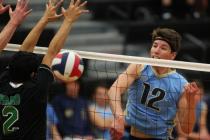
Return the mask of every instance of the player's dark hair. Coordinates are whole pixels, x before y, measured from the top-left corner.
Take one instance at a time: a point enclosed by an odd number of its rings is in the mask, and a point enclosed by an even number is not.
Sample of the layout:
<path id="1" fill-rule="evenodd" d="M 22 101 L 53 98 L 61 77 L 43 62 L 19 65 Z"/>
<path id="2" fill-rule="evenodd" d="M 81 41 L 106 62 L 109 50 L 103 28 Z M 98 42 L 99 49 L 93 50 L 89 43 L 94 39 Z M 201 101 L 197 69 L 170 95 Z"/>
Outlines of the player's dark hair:
<path id="1" fill-rule="evenodd" d="M 170 45 L 172 52 L 178 52 L 180 48 L 181 44 L 181 39 L 182 39 L 180 34 L 174 30 L 173 29 L 165 28 L 158 28 L 154 30 L 152 34 L 152 42 L 154 42 L 156 40 L 163 40 L 165 41 Z"/>
<path id="2" fill-rule="evenodd" d="M 36 54 L 28 52 L 20 51 L 13 55 L 11 62 L 9 64 L 9 69 L 10 81 L 12 82 L 21 83 L 31 79 L 31 76 L 33 72 L 36 72 L 39 64 L 38 57 Z"/>

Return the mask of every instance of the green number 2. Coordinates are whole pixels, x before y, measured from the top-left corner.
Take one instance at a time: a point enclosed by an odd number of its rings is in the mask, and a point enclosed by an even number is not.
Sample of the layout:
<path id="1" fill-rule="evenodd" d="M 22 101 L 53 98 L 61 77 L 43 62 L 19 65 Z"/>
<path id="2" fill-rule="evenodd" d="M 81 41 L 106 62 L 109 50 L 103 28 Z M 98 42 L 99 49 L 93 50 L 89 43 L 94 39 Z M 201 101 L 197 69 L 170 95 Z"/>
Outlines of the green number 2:
<path id="1" fill-rule="evenodd" d="M 12 106 L 5 106 L 2 111 L 3 118 L 4 117 L 8 117 L 8 118 L 3 124 L 3 133 L 6 134 L 4 135 L 9 134 L 13 132 L 18 129 L 20 128 L 16 127 L 13 127 L 13 125 L 17 120 L 18 122 L 19 117 L 19 113 L 16 107 Z"/>
<path id="2" fill-rule="evenodd" d="M 143 94 L 141 100 L 141 104 L 145 104 L 144 105 L 157 111 L 160 111 L 160 108 L 156 107 L 155 104 L 155 103 L 160 101 L 163 100 L 163 99 L 165 95 L 165 91 L 159 88 L 156 88 L 152 90 L 151 94 L 153 97 L 149 99 L 148 98 L 149 93 L 150 89 L 150 85 L 146 83 L 144 83 L 144 89 Z"/>

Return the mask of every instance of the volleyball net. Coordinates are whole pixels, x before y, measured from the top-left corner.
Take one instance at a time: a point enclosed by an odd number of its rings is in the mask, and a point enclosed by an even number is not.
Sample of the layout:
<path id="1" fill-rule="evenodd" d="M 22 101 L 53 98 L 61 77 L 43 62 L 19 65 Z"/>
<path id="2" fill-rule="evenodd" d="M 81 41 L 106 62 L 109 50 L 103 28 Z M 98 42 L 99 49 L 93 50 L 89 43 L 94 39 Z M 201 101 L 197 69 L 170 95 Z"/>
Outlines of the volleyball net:
<path id="1" fill-rule="evenodd" d="M 108 54 L 104 53 L 88 52 L 83 51 L 71 50 L 76 52 L 84 59 L 85 63 L 84 73 L 81 78 L 82 82 L 83 80 L 85 86 L 81 87 L 84 88 L 82 91 L 85 96 L 95 103 L 95 107 L 91 110 L 96 114 L 102 114 L 102 119 L 103 117 L 105 123 L 106 116 L 111 114 L 106 112 L 101 110 L 97 110 L 97 100 L 102 100 L 106 101 L 108 98 L 102 98 L 102 95 L 98 96 L 94 95 L 97 92 L 94 90 L 99 83 L 107 83 L 107 89 L 104 91 L 107 91 L 119 75 L 123 73 L 126 69 L 128 65 L 132 63 L 135 64 L 140 64 L 152 66 L 167 67 L 174 69 L 185 77 L 189 82 L 194 81 L 199 82 L 199 87 L 203 89 L 204 96 L 209 95 L 210 90 L 208 86 L 210 83 L 210 64 L 199 63 L 170 60 L 165 60 L 149 58 L 122 55 Z M 151 100 L 157 97 L 148 99 L 150 101 L 144 101 L 141 99 L 138 101 L 145 104 L 151 103 L 153 111 L 156 109 L 156 104 L 160 104 L 155 100 Z M 11 52 L 18 51 L 19 45 L 15 44 L 8 44 L 5 51 Z M 45 54 L 48 48 L 40 47 L 36 47 L 34 52 L 40 54 Z M 125 94 L 122 99 L 123 109 L 126 109 L 127 100 L 129 95 Z M 203 107 L 198 107 L 196 113 L 199 118 L 199 111 L 201 115 Z M 143 75 L 146 79 L 149 78 L 148 75 Z M 96 127 L 98 125 L 93 125 L 95 129 L 101 129 Z M 105 138 L 104 134 L 103 136 L 97 136 L 100 138 Z M 167 109 L 167 106 L 162 107 Z M 172 85 L 178 83 L 171 83 Z M 145 86 L 144 89 L 148 87 L 149 86 Z M 128 89 L 130 87 L 124 87 Z M 148 98 L 148 95 L 144 96 Z M 106 107 L 109 105 L 105 105 L 105 109 Z M 170 82 L 170 78 L 168 81 Z M 199 132 L 198 134 L 197 136 L 199 136 Z"/>

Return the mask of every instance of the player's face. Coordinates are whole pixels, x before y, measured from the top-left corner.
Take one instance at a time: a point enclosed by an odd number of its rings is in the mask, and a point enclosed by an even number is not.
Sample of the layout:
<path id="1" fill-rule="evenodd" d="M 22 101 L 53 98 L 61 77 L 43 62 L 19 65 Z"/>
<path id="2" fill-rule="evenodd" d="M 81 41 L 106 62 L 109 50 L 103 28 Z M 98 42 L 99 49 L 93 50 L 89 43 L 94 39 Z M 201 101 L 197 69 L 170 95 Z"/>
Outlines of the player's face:
<path id="1" fill-rule="evenodd" d="M 171 60 L 175 59 L 176 55 L 176 52 L 172 52 L 170 47 L 168 43 L 166 41 L 160 40 L 155 40 L 152 45 L 150 52 L 150 56 L 153 58 L 160 59 L 166 59 Z"/>

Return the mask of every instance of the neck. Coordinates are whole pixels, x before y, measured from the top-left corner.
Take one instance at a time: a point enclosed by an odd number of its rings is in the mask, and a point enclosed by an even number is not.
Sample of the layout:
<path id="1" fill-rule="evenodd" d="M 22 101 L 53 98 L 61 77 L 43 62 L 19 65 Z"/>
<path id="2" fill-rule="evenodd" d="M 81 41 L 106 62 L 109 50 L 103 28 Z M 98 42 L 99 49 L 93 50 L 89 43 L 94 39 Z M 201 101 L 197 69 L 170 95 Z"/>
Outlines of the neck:
<path id="1" fill-rule="evenodd" d="M 171 71 L 171 68 L 162 67 L 158 67 L 154 66 L 153 68 L 157 73 L 158 74 L 163 74 L 167 73 Z"/>

